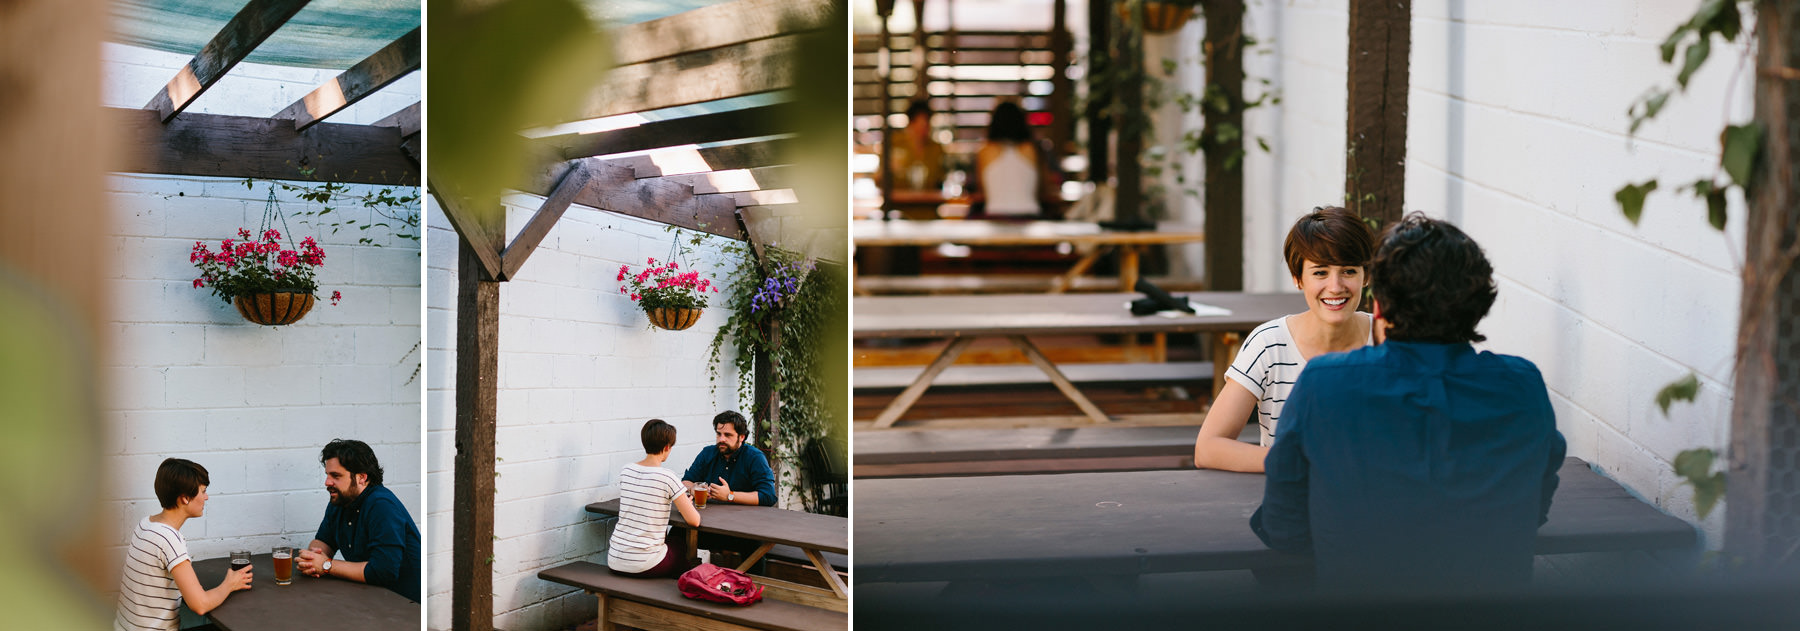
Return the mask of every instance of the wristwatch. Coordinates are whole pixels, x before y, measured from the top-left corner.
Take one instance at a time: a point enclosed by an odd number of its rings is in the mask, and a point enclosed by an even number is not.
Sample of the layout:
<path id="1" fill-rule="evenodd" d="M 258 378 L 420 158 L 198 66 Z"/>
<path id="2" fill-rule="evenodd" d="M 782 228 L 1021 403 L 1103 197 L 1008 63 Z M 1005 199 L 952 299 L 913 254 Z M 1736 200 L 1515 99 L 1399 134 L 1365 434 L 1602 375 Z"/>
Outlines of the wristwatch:
<path id="1" fill-rule="evenodd" d="M 321 570 L 323 574 L 329 575 L 331 571 L 332 563 L 331 559 L 327 559 L 323 561 L 321 566 Z"/>
<path id="2" fill-rule="evenodd" d="M 735 492 L 730 492 L 732 493 L 728 493 L 727 500 L 728 503 L 734 503 L 735 499 Z"/>

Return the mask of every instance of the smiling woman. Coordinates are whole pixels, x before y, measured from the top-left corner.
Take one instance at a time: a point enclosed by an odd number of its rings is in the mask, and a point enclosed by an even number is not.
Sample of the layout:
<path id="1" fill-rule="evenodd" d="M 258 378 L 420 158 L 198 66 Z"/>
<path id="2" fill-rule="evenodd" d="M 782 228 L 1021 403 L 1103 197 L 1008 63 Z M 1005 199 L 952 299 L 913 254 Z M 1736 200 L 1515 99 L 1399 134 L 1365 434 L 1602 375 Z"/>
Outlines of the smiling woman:
<path id="1" fill-rule="evenodd" d="M 1373 342 L 1371 317 L 1357 312 L 1366 282 L 1366 266 L 1373 252 L 1373 236 L 1368 226 L 1356 215 L 1340 207 L 1324 207 L 1303 216 L 1289 231 L 1283 253 L 1295 284 L 1307 301 L 1308 311 L 1271 320 L 1249 333 L 1227 374 L 1228 381 L 1209 410 L 1195 443 L 1196 467 L 1261 473 L 1287 394 L 1309 359 L 1321 354 L 1350 351 Z M 1246 444 L 1236 438 L 1253 413 L 1259 426 L 1259 445 Z"/>

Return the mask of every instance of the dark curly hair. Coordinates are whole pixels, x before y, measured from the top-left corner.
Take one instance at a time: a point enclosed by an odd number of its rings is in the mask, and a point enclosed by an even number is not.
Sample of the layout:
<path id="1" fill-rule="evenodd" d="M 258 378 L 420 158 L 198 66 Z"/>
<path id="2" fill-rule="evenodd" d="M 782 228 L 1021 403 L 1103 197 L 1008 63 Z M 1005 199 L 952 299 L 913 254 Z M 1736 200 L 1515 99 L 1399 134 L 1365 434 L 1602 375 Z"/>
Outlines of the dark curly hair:
<path id="1" fill-rule="evenodd" d="M 1399 341 L 1446 343 L 1480 342 L 1487 339 L 1474 328 L 1488 313 L 1498 294 L 1491 265 L 1479 245 L 1453 224 L 1413 212 L 1383 232 L 1380 247 L 1368 269 L 1373 293 L 1384 318 L 1391 326 L 1386 337 Z"/>
<path id="2" fill-rule="evenodd" d="M 732 425 L 736 434 L 747 437 L 748 423 L 746 419 L 736 411 L 729 410 L 718 413 L 714 418 L 712 424 L 716 430 L 719 425 L 728 424 Z"/>
<path id="3" fill-rule="evenodd" d="M 337 459 L 342 467 L 353 476 L 359 474 L 367 474 L 367 486 L 381 485 L 383 480 L 383 471 L 373 450 L 364 442 L 351 439 L 334 439 L 322 449 L 320 459 L 322 465 L 333 458 Z"/>
<path id="4" fill-rule="evenodd" d="M 1374 250 L 1374 236 L 1370 228 L 1360 217 L 1341 207 L 1318 207 L 1296 222 L 1286 237 L 1283 252 L 1292 276 L 1299 279 L 1305 261 L 1326 265 L 1353 266 L 1366 267 Z"/>

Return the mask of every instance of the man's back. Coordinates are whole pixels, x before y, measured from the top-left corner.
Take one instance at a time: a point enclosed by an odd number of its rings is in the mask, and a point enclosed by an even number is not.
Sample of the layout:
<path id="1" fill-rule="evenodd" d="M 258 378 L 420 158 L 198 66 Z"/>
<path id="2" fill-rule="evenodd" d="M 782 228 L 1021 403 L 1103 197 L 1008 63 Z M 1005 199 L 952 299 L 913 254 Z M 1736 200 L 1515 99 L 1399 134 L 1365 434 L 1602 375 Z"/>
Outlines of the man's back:
<path id="1" fill-rule="evenodd" d="M 1276 441 L 1266 463 L 1268 478 L 1264 504 L 1251 523 L 1265 542 L 1276 549 L 1313 550 L 1321 584 L 1375 589 L 1400 586 L 1455 587 L 1525 584 L 1530 581 L 1535 533 L 1547 513 L 1565 450 L 1540 373 L 1530 362 L 1517 357 L 1475 352 L 1468 344 L 1393 342 L 1315 359 L 1305 369 L 1286 404 Z"/>

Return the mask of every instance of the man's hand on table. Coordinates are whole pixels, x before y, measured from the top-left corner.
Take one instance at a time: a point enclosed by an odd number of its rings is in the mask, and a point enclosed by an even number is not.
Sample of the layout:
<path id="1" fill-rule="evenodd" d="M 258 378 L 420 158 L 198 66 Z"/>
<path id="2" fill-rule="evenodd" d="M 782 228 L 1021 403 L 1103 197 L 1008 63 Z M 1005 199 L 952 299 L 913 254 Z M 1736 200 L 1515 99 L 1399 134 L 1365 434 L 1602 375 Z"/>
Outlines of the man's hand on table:
<path id="1" fill-rule="evenodd" d="M 297 566 L 302 573 L 310 577 L 318 578 L 324 576 L 323 563 L 327 559 L 322 548 L 314 548 L 302 551 L 296 562 Z"/>
<path id="2" fill-rule="evenodd" d="M 710 492 L 712 497 L 728 503 L 734 503 L 729 498 L 734 494 L 729 485 L 723 477 L 719 477 L 717 483 L 712 486 Z"/>

